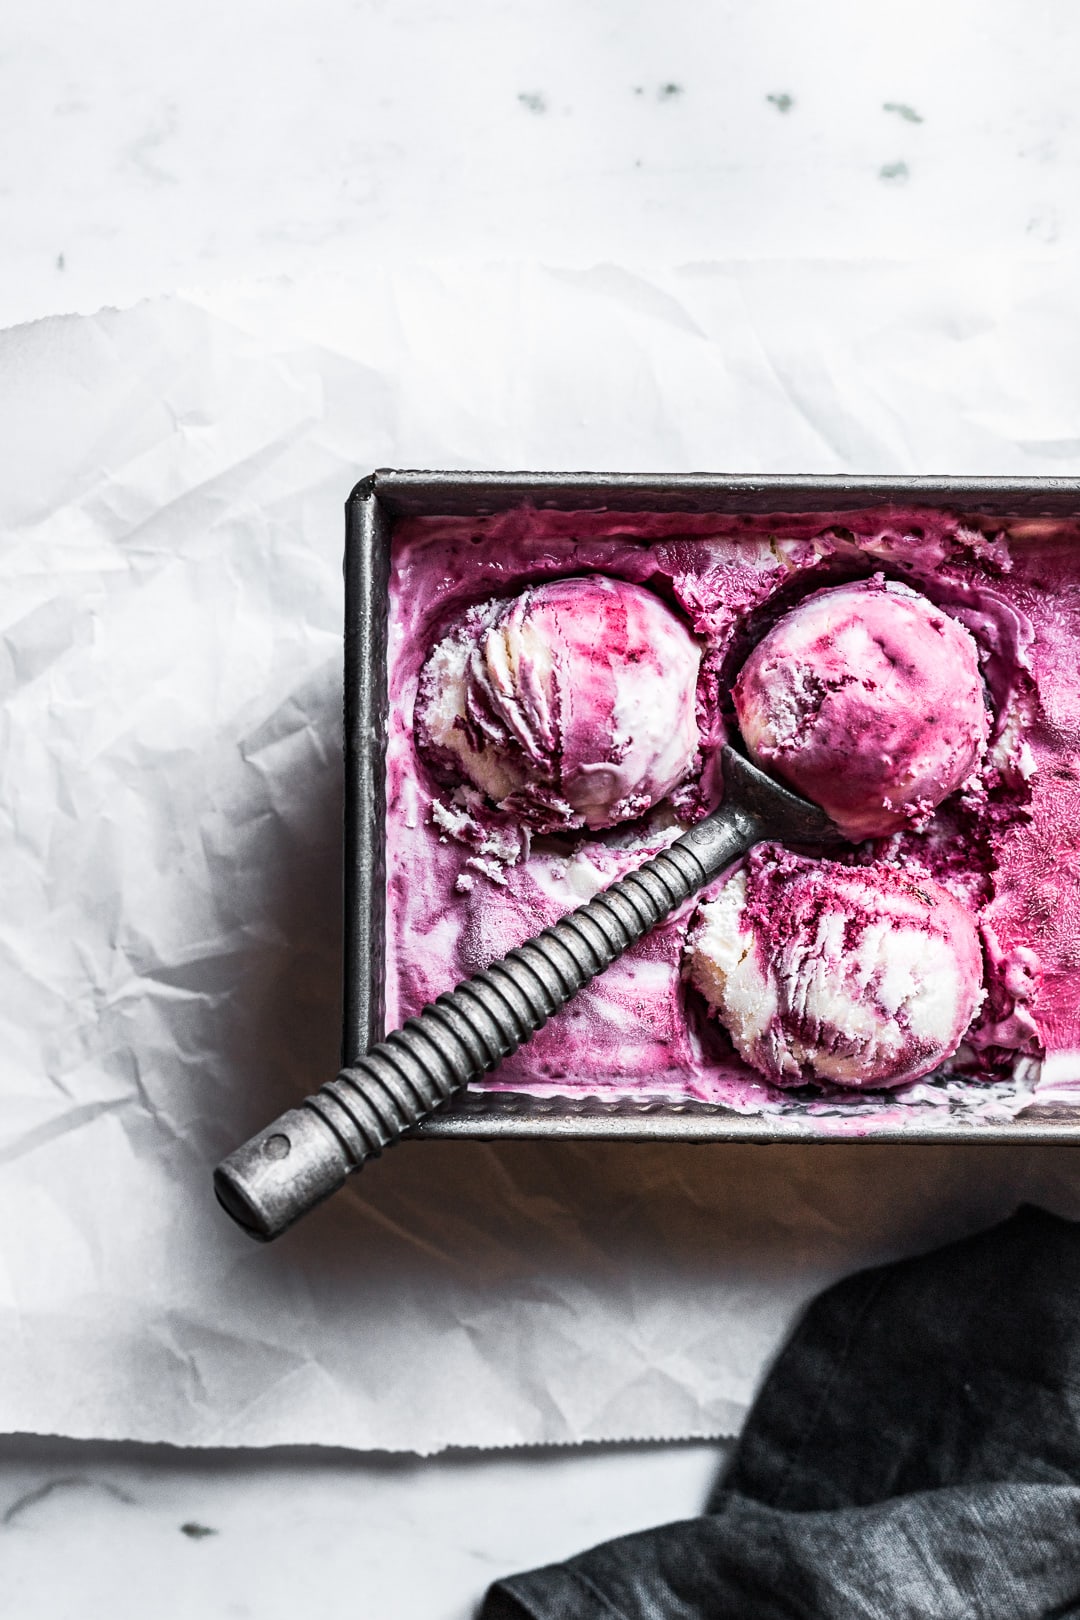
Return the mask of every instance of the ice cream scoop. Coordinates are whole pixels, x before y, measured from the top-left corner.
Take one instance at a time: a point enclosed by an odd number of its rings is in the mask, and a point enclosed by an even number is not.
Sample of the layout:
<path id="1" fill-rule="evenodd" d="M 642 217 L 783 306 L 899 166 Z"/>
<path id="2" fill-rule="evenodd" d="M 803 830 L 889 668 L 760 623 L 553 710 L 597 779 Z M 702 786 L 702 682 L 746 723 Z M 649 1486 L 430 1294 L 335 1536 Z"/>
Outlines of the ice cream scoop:
<path id="1" fill-rule="evenodd" d="M 811 1081 L 853 1087 L 894 1087 L 928 1074 L 954 1053 L 983 999 L 983 957 L 978 931 L 970 914 L 942 885 L 880 863 L 854 867 L 802 857 L 773 844 L 759 844 L 726 880 L 717 895 L 700 909 L 688 939 L 687 974 L 728 1031 L 740 1056 L 776 1084 L 787 1087 Z"/>
<path id="2" fill-rule="evenodd" d="M 755 843 L 767 836 L 819 845 L 840 842 L 840 835 L 820 810 L 775 783 L 729 747 L 723 750 L 725 797 L 721 808 L 677 838 L 670 846 L 535 937 L 436 1000 L 295 1109 L 289 1111 L 225 1159 L 215 1171 L 215 1190 L 226 1211 L 255 1238 L 272 1239 L 343 1184 L 344 1179 L 457 1092 L 518 1048 L 588 982 Z"/>
<path id="3" fill-rule="evenodd" d="M 932 810 L 967 780 L 985 749 L 989 726 L 976 644 L 968 630 L 922 595 L 900 583 L 878 577 L 816 592 L 780 620 L 749 655 L 732 693 L 740 729 L 750 755 L 760 766 L 821 806 L 849 838 L 856 841 L 923 824 Z"/>
<path id="4" fill-rule="evenodd" d="M 568 828 L 602 829 L 641 816 L 688 777 L 697 758 L 696 685 L 701 651 L 685 626 L 655 593 L 626 581 L 599 575 L 550 581 L 528 588 L 513 598 L 479 604 L 431 650 L 421 673 L 413 723 L 421 752 L 441 773 L 476 786 L 495 805 L 542 832 Z"/>

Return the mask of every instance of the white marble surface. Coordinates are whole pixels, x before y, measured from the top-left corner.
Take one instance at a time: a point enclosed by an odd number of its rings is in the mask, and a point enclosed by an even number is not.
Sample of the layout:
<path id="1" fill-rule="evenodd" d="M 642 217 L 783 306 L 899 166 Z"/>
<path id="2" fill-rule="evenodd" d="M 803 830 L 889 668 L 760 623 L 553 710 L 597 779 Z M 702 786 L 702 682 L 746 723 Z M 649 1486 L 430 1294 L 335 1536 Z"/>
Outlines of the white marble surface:
<path id="1" fill-rule="evenodd" d="M 1077 247 L 1080 133 L 1074 90 L 1080 11 L 1056 0 L 922 0 L 870 9 L 858 0 L 669 0 L 622 6 L 615 0 L 317 0 L 216 4 L 209 0 L 108 0 L 91 10 L 74 0 L 37 0 L 8 10 L 0 61 L 0 322 L 118 302 L 188 283 L 345 264 L 359 256 L 537 257 L 551 263 L 650 257 L 667 261 L 765 256 L 900 257 L 966 251 L 1048 253 Z"/>
<path id="2" fill-rule="evenodd" d="M 166 1448 L 76 1445 L 62 1440 L 8 1440 L 0 1450 L 0 1558 L 3 1566 L 1 1611 L 22 1620 L 147 1620 L 242 1620 L 311 1620 L 323 1613 L 347 1613 L 368 1620 L 468 1620 L 487 1585 L 501 1575 L 562 1558 L 609 1537 L 699 1512 L 718 1465 L 718 1449 L 700 1446 L 489 1455 L 450 1455 L 423 1463 L 408 1458 L 374 1459 L 341 1452 L 175 1452 Z"/>
<path id="3" fill-rule="evenodd" d="M 0 324 L 131 300 L 180 285 L 416 256 L 687 260 L 792 256 L 1056 255 L 1077 249 L 1080 133 L 1074 90 L 1080 11 L 1051 0 L 912 0 L 904 7 L 868 8 L 857 0 L 730 0 L 581 5 L 574 0 L 284 0 L 280 3 L 112 0 L 92 9 L 70 0 L 36 0 L 0 23 Z M 221 1454 L 9 1439 L 0 1450 L 0 1510 L 6 1611 L 21 1616 L 291 1616 L 338 1604 L 382 1620 L 464 1620 L 492 1577 L 700 1507 L 718 1453 L 699 1447 L 393 1461 L 333 1454 Z"/>

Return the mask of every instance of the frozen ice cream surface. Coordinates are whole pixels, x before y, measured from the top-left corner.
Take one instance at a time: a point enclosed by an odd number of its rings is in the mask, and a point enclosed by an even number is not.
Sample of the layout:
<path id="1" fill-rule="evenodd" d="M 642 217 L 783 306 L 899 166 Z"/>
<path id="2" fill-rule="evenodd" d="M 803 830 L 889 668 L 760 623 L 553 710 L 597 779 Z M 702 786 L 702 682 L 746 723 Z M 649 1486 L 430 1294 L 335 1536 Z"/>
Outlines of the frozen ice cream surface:
<path id="1" fill-rule="evenodd" d="M 816 592 L 781 619 L 754 649 L 736 680 L 733 697 L 742 736 L 755 762 L 822 807 L 848 837 L 858 841 L 919 824 L 972 774 L 986 746 L 990 726 L 976 644 L 966 627 L 915 590 L 881 576 Z"/>
<path id="2" fill-rule="evenodd" d="M 750 1114 L 767 1113 L 780 1130 L 811 1114 L 821 1129 L 858 1134 L 886 1121 L 1001 1120 L 1028 1106 L 1045 1048 L 1047 1073 L 1080 1096 L 1080 552 L 1080 522 L 975 518 L 921 507 L 758 515 L 605 509 L 571 512 L 526 505 L 479 516 L 403 517 L 392 522 L 387 636 L 385 1018 L 395 1028 L 457 981 L 491 963 L 671 842 L 683 822 L 710 807 L 720 784 L 709 768 L 733 730 L 730 688 L 763 615 L 779 628 L 783 603 L 852 589 L 839 581 L 879 570 L 919 591 L 917 611 L 941 620 L 925 634 L 932 648 L 959 626 L 973 638 L 990 700 L 990 739 L 969 780 L 922 825 L 904 826 L 875 852 L 875 866 L 842 866 L 844 884 L 863 884 L 885 862 L 925 894 L 949 891 L 922 928 L 925 908 L 905 890 L 890 891 L 894 917 L 902 897 L 924 963 L 944 958 L 943 986 L 960 958 L 945 947 L 980 930 L 987 997 L 943 1078 L 883 1094 L 877 1089 L 786 1090 L 743 1059 L 683 975 L 693 901 L 611 966 L 481 1084 L 541 1096 L 695 1100 Z M 514 809 L 517 794 L 556 834 L 576 813 L 556 775 L 559 735 L 539 722 L 554 683 L 541 655 L 537 698 L 527 688 L 528 658 L 513 665 L 511 644 L 529 645 L 544 600 L 584 580 L 594 601 L 645 599 L 647 613 L 685 654 L 696 676 L 700 760 L 652 813 L 613 829 L 572 824 L 569 836 L 539 836 Z M 420 726 L 436 657 L 443 660 L 442 752 L 436 770 Z M 638 687 L 604 672 L 647 722 L 656 712 L 657 665 L 649 655 Z M 494 794 L 509 793 L 500 811 L 467 774 L 483 755 Z M 482 642 L 495 628 L 506 654 L 485 668 Z M 971 648 L 961 635 L 970 698 L 980 694 Z M 841 980 L 842 995 L 866 1012 L 857 978 Z M 678 733 L 675 722 L 649 744 L 657 756 Z M 885 595 L 880 583 L 855 587 L 858 601 Z M 688 706 L 682 710 L 686 760 L 694 739 Z M 871 1085 L 866 1048 L 854 1073 Z M 929 1035 L 944 1052 L 943 1013 Z M 590 631 L 581 657 L 603 645 Z M 896 1073 L 913 1070 L 901 1051 Z M 514 670 L 501 688 L 494 671 Z"/>
<path id="3" fill-rule="evenodd" d="M 862 1088 L 894 1087 L 927 1075 L 955 1052 L 983 1000 L 983 956 L 976 924 L 969 912 L 940 884 L 886 865 L 852 866 L 798 856 L 774 844 L 759 845 L 728 877 L 716 897 L 701 907 L 688 938 L 687 974 L 728 1031 L 740 1056 L 778 1086 L 815 1082 Z"/>
<path id="4" fill-rule="evenodd" d="M 575 828 L 602 829 L 641 816 L 688 777 L 698 756 L 696 689 L 701 650 L 688 630 L 654 592 L 623 580 L 596 575 L 550 581 L 475 607 L 432 650 L 421 673 L 414 717 L 419 749 L 441 774 L 471 783 L 495 805 L 542 831 Z"/>

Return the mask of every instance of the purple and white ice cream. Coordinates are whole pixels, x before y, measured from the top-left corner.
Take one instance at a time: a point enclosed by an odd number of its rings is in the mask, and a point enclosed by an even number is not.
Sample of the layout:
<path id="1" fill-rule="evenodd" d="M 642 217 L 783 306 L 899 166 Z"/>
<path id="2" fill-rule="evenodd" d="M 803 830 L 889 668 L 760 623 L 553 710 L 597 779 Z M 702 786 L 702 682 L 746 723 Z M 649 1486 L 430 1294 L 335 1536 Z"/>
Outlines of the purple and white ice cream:
<path id="1" fill-rule="evenodd" d="M 759 990 L 773 981 L 778 1029 L 753 1033 L 745 1013 L 747 1065 L 719 1031 L 701 1024 L 699 999 L 681 977 L 692 904 L 640 940 L 483 1084 L 544 1094 L 690 1098 L 746 1112 L 777 1106 L 773 1076 L 789 1086 L 818 1069 L 826 1086 L 847 1075 L 850 1102 L 834 1118 L 873 1122 L 885 1116 L 871 1092 L 932 1068 L 961 1039 L 955 1070 L 932 1099 L 904 1100 L 917 1114 L 979 1079 L 1005 1082 L 1045 1048 L 1056 1075 L 1074 1076 L 1080 1045 L 1080 564 L 1080 523 L 1029 519 L 990 524 L 920 507 L 798 516 L 519 508 L 486 515 L 403 518 L 392 525 L 386 783 L 386 1021 L 398 1025 L 458 980 L 485 967 L 663 848 L 715 800 L 717 750 L 731 738 L 730 669 L 763 611 L 782 631 L 781 604 L 797 586 L 805 602 L 788 614 L 787 632 L 834 571 L 884 569 L 894 582 L 823 587 L 821 711 L 809 697 L 800 730 L 834 819 L 853 809 L 852 751 L 867 727 L 899 723 L 897 747 L 877 746 L 885 777 L 873 814 L 894 830 L 873 865 L 846 865 L 823 905 L 852 913 L 845 895 L 871 892 L 879 933 L 868 932 L 867 905 L 849 921 L 852 959 L 831 1002 L 825 967 L 840 929 L 833 919 L 818 964 L 782 938 L 784 913 L 732 907 L 727 927 L 742 937 L 731 981 L 749 935 Z M 523 657 L 548 619 L 544 602 L 595 606 L 588 633 L 572 629 L 555 678 L 541 657 Z M 640 657 L 611 657 L 620 616 L 600 605 L 635 597 L 657 631 Z M 919 632 L 895 640 L 875 633 L 897 606 L 919 617 Z M 604 830 L 675 780 L 662 813 Z M 609 777 L 601 795 L 587 802 L 580 764 L 592 753 Z M 954 753 L 923 771 L 923 745 L 942 731 Z M 863 1021 L 844 1043 L 829 1032 L 849 1002 Z M 855 681 L 835 685 L 835 654 L 854 644 Z M 721 973 L 708 971 L 701 952 L 697 979 L 719 1007 Z M 908 983 L 891 1013 L 876 1008 L 875 972 L 885 995 Z M 569 683 L 571 702 L 549 727 L 551 693 Z M 684 660 L 673 705 L 665 646 Z M 963 1030 L 982 993 L 974 928 L 982 940 L 986 998 Z M 739 868 L 752 900 L 760 855 Z M 600 675 L 609 697 L 576 705 Z M 752 718 L 743 720 L 750 745 L 765 746 Z M 528 834 L 563 827 L 575 836 L 556 840 Z M 908 679 L 916 651 L 929 680 Z M 761 761 L 781 778 L 794 760 Z M 761 683 L 782 695 L 782 670 Z"/>
<path id="2" fill-rule="evenodd" d="M 882 576 L 816 592 L 782 618 L 755 648 L 736 680 L 733 696 L 741 733 L 755 762 L 822 807 L 847 836 L 857 841 L 925 823 L 933 809 L 963 784 L 979 763 L 987 743 L 989 720 L 975 639 L 964 626 L 917 591 Z"/>
<path id="3" fill-rule="evenodd" d="M 757 846 L 731 873 L 715 897 L 701 908 L 688 938 L 687 975 L 726 1028 L 740 1056 L 776 1085 L 793 1086 L 813 1082 L 860 1088 L 894 1087 L 927 1075 L 954 1054 L 983 1000 L 983 958 L 977 926 L 969 911 L 940 884 L 882 864 L 852 866 L 801 857 L 772 843 Z"/>
<path id="4" fill-rule="evenodd" d="M 421 672 L 415 714 L 416 735 L 423 756 L 445 778 L 471 783 L 493 804 L 541 832 L 572 828 L 603 829 L 642 815 L 690 776 L 700 751 L 695 699 L 701 649 L 683 624 L 655 593 L 623 580 L 593 575 L 544 582 L 513 597 L 479 604 L 430 653 Z"/>

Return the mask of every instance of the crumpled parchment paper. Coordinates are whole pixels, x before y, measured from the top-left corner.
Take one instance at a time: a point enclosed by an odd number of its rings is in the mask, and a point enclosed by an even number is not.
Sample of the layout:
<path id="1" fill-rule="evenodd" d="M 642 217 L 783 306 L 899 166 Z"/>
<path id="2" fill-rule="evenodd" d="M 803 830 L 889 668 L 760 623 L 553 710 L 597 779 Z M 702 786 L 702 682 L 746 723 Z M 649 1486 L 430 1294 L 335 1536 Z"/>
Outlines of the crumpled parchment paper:
<path id="1" fill-rule="evenodd" d="M 342 503 L 355 479 L 376 466 L 999 474 L 1080 472 L 1080 281 L 1074 267 L 972 262 L 946 265 L 707 264 L 676 272 L 408 269 L 350 280 L 229 287 L 0 333 L 3 789 L 0 795 L 0 1429 L 205 1445 L 303 1443 L 398 1449 L 717 1435 L 733 1430 L 789 1320 L 812 1291 L 841 1272 L 976 1228 L 1029 1197 L 1080 1213 L 1080 1164 L 1067 1149 L 415 1144 L 395 1151 L 273 1248 L 255 1247 L 215 1207 L 209 1172 L 222 1153 L 335 1072 L 338 1042 Z"/>

